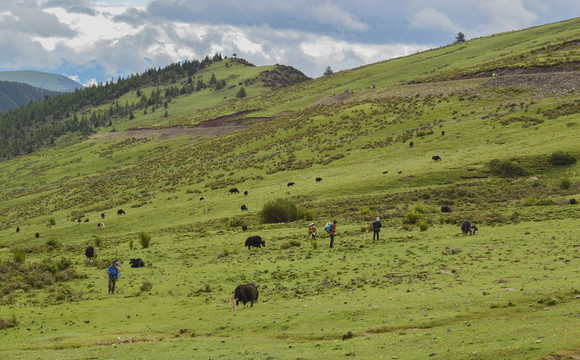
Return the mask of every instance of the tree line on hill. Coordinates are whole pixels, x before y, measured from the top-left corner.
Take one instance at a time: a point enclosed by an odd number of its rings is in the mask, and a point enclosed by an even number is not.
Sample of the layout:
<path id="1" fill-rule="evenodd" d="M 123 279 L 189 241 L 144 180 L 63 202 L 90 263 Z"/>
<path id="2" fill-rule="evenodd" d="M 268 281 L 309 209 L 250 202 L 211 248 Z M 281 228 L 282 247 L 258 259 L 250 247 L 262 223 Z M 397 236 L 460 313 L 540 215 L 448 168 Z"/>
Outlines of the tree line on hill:
<path id="1" fill-rule="evenodd" d="M 0 161 L 21 155 L 29 154 L 44 147 L 53 145 L 59 137 L 69 134 L 76 134 L 87 136 L 95 132 L 96 127 L 111 126 L 113 118 L 134 118 L 134 111 L 141 110 L 146 113 L 148 108 L 152 111 L 162 106 L 166 108 L 173 97 L 212 87 L 218 90 L 226 86 L 226 81 L 216 79 L 214 74 L 207 85 L 200 79 L 195 83 L 192 76 L 209 65 L 223 60 L 221 54 L 217 54 L 212 57 L 207 56 L 201 61 L 196 60 L 170 64 L 164 68 L 152 68 L 139 75 L 133 75 L 82 89 L 78 89 L 73 92 L 46 98 L 38 102 L 32 102 L 25 106 L 0 114 Z M 147 96 L 138 89 L 150 86 L 174 84 L 179 80 L 187 77 L 187 84 L 169 86 L 163 92 L 158 88 Z M 126 101 L 122 106 L 116 99 L 131 91 L 137 91 L 138 101 L 130 103 Z M 87 112 L 87 108 L 101 106 L 99 110 Z M 101 107 L 110 104 L 105 108 Z"/>

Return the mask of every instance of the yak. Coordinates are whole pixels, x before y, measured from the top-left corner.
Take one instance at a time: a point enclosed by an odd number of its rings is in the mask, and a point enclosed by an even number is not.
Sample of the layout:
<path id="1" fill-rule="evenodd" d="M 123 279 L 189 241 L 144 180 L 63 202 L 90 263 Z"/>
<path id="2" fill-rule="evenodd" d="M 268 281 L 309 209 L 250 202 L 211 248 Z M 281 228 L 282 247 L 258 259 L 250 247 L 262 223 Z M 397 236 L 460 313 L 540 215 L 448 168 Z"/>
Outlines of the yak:
<path id="1" fill-rule="evenodd" d="M 93 247 L 92 246 L 88 246 L 85 250 L 85 254 L 87 258 L 92 260 L 92 259 L 97 257 L 97 254 L 95 252 Z"/>
<path id="2" fill-rule="evenodd" d="M 130 266 L 133 268 L 144 267 L 145 265 L 144 261 L 140 258 L 135 258 L 137 259 L 131 258 L 129 262 Z"/>
<path id="3" fill-rule="evenodd" d="M 461 225 L 461 229 L 464 234 L 475 235 L 475 232 L 479 230 L 478 229 L 477 226 L 473 225 L 469 220 L 464 220 Z"/>
<path id="4" fill-rule="evenodd" d="M 245 309 L 246 303 L 250 302 L 252 308 L 254 303 L 258 298 L 258 290 L 256 284 L 252 283 L 247 283 L 249 284 L 238 285 L 235 289 L 234 295 L 234 299 L 236 303 L 236 309 L 240 302 L 242 302 Z"/>
<path id="5" fill-rule="evenodd" d="M 231 194 L 239 193 L 239 190 L 236 188 L 231 188 L 229 191 L 230 195 Z"/>
<path id="6" fill-rule="evenodd" d="M 252 246 L 255 247 L 261 248 L 261 246 L 264 246 L 265 248 L 265 242 L 260 236 L 256 235 L 252 236 L 249 236 L 246 241 L 245 244 L 248 248 L 250 251 Z"/>

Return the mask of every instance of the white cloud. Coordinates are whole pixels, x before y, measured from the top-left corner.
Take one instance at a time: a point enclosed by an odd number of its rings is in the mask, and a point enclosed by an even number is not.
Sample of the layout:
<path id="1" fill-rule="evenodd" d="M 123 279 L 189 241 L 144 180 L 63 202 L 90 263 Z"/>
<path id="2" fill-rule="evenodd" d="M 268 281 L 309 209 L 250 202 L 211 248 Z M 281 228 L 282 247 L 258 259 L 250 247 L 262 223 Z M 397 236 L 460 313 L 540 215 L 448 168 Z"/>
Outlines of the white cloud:
<path id="1" fill-rule="evenodd" d="M 459 31 L 459 27 L 455 24 L 443 13 L 428 7 L 420 10 L 416 12 L 410 17 L 410 21 L 409 26 L 411 29 L 434 30 L 447 30 L 453 32 Z"/>
<path id="2" fill-rule="evenodd" d="M 355 20 L 353 15 L 330 3 L 330 1 L 326 1 L 325 3 L 318 6 L 308 7 L 316 21 L 322 24 L 327 24 L 332 25 L 338 29 L 361 31 L 365 31 L 369 29 L 368 25 Z"/>

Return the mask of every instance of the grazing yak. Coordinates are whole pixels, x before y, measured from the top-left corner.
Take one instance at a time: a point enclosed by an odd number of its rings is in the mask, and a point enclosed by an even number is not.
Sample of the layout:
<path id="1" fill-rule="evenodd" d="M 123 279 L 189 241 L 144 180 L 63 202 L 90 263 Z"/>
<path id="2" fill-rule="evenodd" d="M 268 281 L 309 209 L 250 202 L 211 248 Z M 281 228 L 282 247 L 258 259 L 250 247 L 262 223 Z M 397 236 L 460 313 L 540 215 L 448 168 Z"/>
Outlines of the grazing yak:
<path id="1" fill-rule="evenodd" d="M 320 177 L 318 177 L 314 180 L 317 182 L 321 182 L 322 180 L 322 178 Z"/>
<path id="2" fill-rule="evenodd" d="M 39 232 L 36 232 L 35 235 L 36 238 L 39 238 L 40 235 Z"/>
<path id="3" fill-rule="evenodd" d="M 413 141 L 412 143 L 411 141 L 409 144 L 410 147 L 413 147 L 414 145 Z"/>
<path id="4" fill-rule="evenodd" d="M 461 225 L 461 230 L 464 234 L 475 235 L 475 232 L 479 230 L 478 229 L 477 226 L 473 225 L 469 220 L 464 220 Z"/>
<path id="5" fill-rule="evenodd" d="M 249 284 L 238 285 L 235 289 L 234 295 L 235 305 L 233 308 L 235 311 L 241 301 L 246 308 L 246 303 L 250 302 L 252 308 L 254 303 L 258 298 L 258 290 L 256 284 L 252 283 L 247 283 Z"/>
<path id="6" fill-rule="evenodd" d="M 244 190 L 244 194 L 243 192 L 244 196 L 248 196 L 249 192 L 246 190 L 245 192 Z"/>
<path id="7" fill-rule="evenodd" d="M 205 199 L 204 195 L 203 197 L 202 195 L 199 199 L 199 201 L 204 201 Z"/>
<path id="8" fill-rule="evenodd" d="M 244 211 L 248 211 L 248 209 L 244 203 L 241 207 L 241 210 Z"/>
<path id="9" fill-rule="evenodd" d="M 126 212 L 121 209 L 120 208 L 117 212 L 117 215 L 124 215 L 125 213 Z"/>
<path id="10" fill-rule="evenodd" d="M 245 243 L 245 247 L 246 245 L 250 251 L 251 249 L 251 247 L 256 247 L 261 248 L 261 246 L 264 246 L 265 248 L 265 242 L 260 236 L 256 235 L 254 236 L 249 236 L 246 241 Z"/>
<path id="11" fill-rule="evenodd" d="M 242 225 L 242 230 L 245 231 L 248 229 L 247 225 Z"/>
<path id="12" fill-rule="evenodd" d="M 577 200 L 574 198 L 573 198 L 569 200 L 569 204 L 573 205 L 576 204 L 577 204 Z"/>
<path id="13" fill-rule="evenodd" d="M 432 156 L 432 161 L 441 161 L 441 157 L 438 155 L 434 155 L 436 156 Z"/>
<path id="14" fill-rule="evenodd" d="M 18 233 L 20 232 L 20 228 L 18 226 L 16 229 L 17 234 Z"/>
<path id="15" fill-rule="evenodd" d="M 98 228 L 101 229 L 105 229 L 105 224 L 103 222 L 99 222 L 97 225 Z"/>
<path id="16" fill-rule="evenodd" d="M 230 194 L 234 194 L 239 193 L 239 190 L 236 188 L 231 188 L 229 191 Z"/>
<path id="17" fill-rule="evenodd" d="M 445 131 L 442 131 L 441 134 L 442 136 L 445 135 Z"/>
<path id="18" fill-rule="evenodd" d="M 83 221 L 86 222 L 84 223 L 89 222 L 89 218 L 88 218 Z"/>
<path id="19" fill-rule="evenodd" d="M 83 222 L 82 221 L 82 219 L 80 218 L 76 221 L 79 223 Z"/>
<path id="20" fill-rule="evenodd" d="M 135 268 L 144 267 L 145 265 L 144 261 L 140 258 L 136 258 L 136 259 L 131 258 L 129 262 L 130 266 L 133 268 Z"/>
<path id="21" fill-rule="evenodd" d="M 95 252 L 93 247 L 92 246 L 88 246 L 85 250 L 85 254 L 88 259 L 92 260 L 93 258 L 97 258 L 97 254 Z"/>
<path id="22" fill-rule="evenodd" d="M 295 182 L 288 182 L 287 185 L 288 187 L 296 185 L 295 184 Z"/>
<path id="23" fill-rule="evenodd" d="M 449 206 L 445 205 L 443 206 L 441 206 L 441 212 L 446 213 L 452 212 L 452 210 Z"/>
<path id="24" fill-rule="evenodd" d="M 388 174 L 388 172 L 390 171 L 386 170 L 381 173 L 383 174 Z"/>
<path id="25" fill-rule="evenodd" d="M 105 219 L 105 213 L 103 213 L 105 212 L 101 213 L 101 218 L 104 219 Z"/>

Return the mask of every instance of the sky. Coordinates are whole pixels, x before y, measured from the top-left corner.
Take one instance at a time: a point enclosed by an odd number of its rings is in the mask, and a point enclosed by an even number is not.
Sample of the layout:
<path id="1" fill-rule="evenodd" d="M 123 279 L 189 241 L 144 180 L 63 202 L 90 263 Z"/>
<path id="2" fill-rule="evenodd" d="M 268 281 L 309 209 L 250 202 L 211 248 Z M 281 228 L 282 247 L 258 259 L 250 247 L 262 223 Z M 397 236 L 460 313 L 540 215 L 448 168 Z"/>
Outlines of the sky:
<path id="1" fill-rule="evenodd" d="M 469 39 L 580 17 L 580 0 L 262 0 L 0 0 L 0 71 L 21 70 L 36 70 L 64 75 L 84 85 L 107 82 L 184 60 L 199 60 L 217 53 L 230 57 L 234 54 L 258 66 L 280 64 L 293 66 L 312 78 L 321 76 L 329 65 L 334 72 L 414 53 L 452 43 L 460 31 Z"/>

